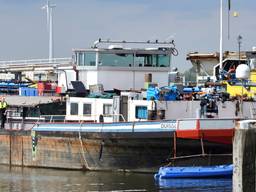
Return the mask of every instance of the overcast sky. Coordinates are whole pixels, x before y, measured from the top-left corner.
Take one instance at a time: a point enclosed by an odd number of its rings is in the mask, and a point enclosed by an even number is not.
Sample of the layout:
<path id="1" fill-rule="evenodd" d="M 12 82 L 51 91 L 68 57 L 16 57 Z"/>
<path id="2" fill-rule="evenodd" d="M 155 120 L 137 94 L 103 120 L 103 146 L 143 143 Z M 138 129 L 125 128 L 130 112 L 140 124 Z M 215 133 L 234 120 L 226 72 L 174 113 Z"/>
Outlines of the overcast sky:
<path id="1" fill-rule="evenodd" d="M 182 71 L 191 67 L 190 62 L 186 61 L 186 54 L 190 52 L 215 52 L 219 50 L 219 10 L 220 0 L 122 0 L 52 0 L 51 2 L 57 5 L 54 11 L 54 57 L 71 57 L 72 53 L 72 48 L 86 48 L 91 46 L 94 41 L 100 37 L 103 39 L 138 40 L 165 40 L 168 38 L 174 38 L 179 52 L 178 56 L 174 58 L 173 63 L 176 66 Z M 1 26 L 0 37 L 0 60 L 24 59 L 37 58 L 48 58 L 48 35 L 46 25 L 46 13 L 40 8 L 47 2 L 43 0 L 0 0 L 0 22 Z M 234 51 L 238 50 L 237 37 L 240 33 L 243 37 L 242 44 L 242 50 L 251 50 L 252 46 L 256 46 L 256 0 L 232 0 L 231 11 L 239 11 L 239 17 L 231 17 L 231 33 L 229 41 L 227 37 L 227 0 L 223 0 L 224 4 L 224 40 L 223 51 L 227 50 Z"/>

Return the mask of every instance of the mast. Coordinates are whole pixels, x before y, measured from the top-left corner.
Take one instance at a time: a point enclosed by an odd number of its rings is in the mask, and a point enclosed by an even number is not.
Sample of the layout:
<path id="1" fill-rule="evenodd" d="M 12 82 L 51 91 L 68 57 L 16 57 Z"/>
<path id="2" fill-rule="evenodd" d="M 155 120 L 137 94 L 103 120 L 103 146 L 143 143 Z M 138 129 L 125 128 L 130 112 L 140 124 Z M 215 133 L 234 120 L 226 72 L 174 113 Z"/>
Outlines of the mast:
<path id="1" fill-rule="evenodd" d="M 53 46 L 53 8 L 57 6 L 54 4 L 50 4 L 50 0 L 49 2 L 48 0 L 46 5 L 42 7 L 42 9 L 46 9 L 47 15 L 47 27 L 49 34 L 49 61 L 52 61 L 54 53 Z"/>
<path id="2" fill-rule="evenodd" d="M 219 71 L 221 72 L 222 70 L 223 64 L 222 66 L 223 60 L 223 36 L 222 38 L 223 34 L 223 17 L 222 19 L 223 15 L 223 7 L 222 9 L 223 0 L 220 0 L 220 42 L 219 53 L 220 51 L 219 55 L 219 59 L 220 67 Z"/>

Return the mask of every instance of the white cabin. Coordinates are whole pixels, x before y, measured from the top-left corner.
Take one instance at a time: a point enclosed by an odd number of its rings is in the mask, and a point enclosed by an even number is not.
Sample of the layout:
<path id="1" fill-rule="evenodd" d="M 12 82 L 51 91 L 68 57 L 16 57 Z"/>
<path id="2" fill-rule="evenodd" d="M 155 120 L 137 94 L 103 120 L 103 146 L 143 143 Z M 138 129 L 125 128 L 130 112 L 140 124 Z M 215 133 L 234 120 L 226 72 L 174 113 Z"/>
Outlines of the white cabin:
<path id="1" fill-rule="evenodd" d="M 200 101 L 186 101 L 182 100 L 178 101 L 156 101 L 152 105 L 152 101 L 130 98 L 126 96 L 114 96 L 114 99 L 93 98 L 71 97 L 68 98 L 66 104 L 66 115 L 65 119 L 68 121 L 81 121 L 100 122 L 100 115 L 102 115 L 104 122 L 109 122 L 130 121 L 128 122 L 165 119 L 167 120 L 187 118 L 198 118 L 198 112 L 200 109 Z M 243 115 L 239 113 L 236 117 L 236 107 L 235 103 L 231 101 L 227 101 L 223 104 L 220 100 L 217 104 L 218 104 L 218 114 L 215 114 L 214 119 L 223 118 L 252 118 L 252 115 L 250 111 L 251 107 L 249 102 L 245 102 L 243 105 L 244 109 Z M 156 114 L 156 119 L 149 119 L 149 113 L 155 110 Z M 159 112 L 163 115 L 161 119 Z M 156 108 L 153 107 L 156 103 Z"/>
<path id="2" fill-rule="evenodd" d="M 158 84 L 159 87 L 168 85 L 168 72 L 170 71 L 171 59 L 172 53 L 171 48 L 156 48 L 152 49 L 146 48 L 127 48 L 119 47 L 117 50 L 114 46 L 110 46 L 107 48 L 75 49 L 73 51 L 73 55 L 74 61 L 76 65 L 76 69 L 78 72 L 78 80 L 83 82 L 88 90 L 90 85 L 102 84 L 105 90 L 110 90 L 114 89 L 127 90 L 132 89 L 134 90 L 144 88 L 145 82 L 144 75 L 150 73 L 152 74 L 152 82 Z"/>

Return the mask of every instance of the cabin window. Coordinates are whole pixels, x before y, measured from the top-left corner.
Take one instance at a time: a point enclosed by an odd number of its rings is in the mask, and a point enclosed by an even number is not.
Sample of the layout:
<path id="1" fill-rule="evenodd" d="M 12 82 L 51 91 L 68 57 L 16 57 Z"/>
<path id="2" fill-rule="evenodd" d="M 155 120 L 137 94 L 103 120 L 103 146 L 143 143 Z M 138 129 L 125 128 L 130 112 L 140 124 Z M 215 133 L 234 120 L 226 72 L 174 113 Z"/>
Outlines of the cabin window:
<path id="1" fill-rule="evenodd" d="M 166 55 L 155 55 L 156 60 L 155 63 L 156 67 L 169 67 L 170 65 L 170 56 Z"/>
<path id="2" fill-rule="evenodd" d="M 91 104 L 84 103 L 83 106 L 83 115 L 91 115 Z"/>
<path id="3" fill-rule="evenodd" d="M 83 52 L 79 52 L 78 57 L 79 58 L 78 65 L 83 66 L 84 64 L 84 53 Z"/>
<path id="4" fill-rule="evenodd" d="M 34 74 L 34 80 L 37 81 L 46 81 L 47 79 L 47 78 L 46 74 L 40 73 L 38 74 Z"/>
<path id="5" fill-rule="evenodd" d="M 114 54 L 100 53 L 99 56 L 99 65 L 102 66 L 107 66 L 124 67 L 129 67 L 133 66 L 133 55 L 131 54 L 127 54 L 123 53 L 119 54 Z"/>
<path id="6" fill-rule="evenodd" d="M 113 108 L 111 104 L 103 104 L 103 112 L 104 116 L 111 116 L 113 113 Z"/>
<path id="7" fill-rule="evenodd" d="M 86 52 L 85 55 L 85 61 L 84 65 L 87 66 L 95 66 L 96 64 L 95 59 L 96 61 L 96 53 L 94 52 Z"/>
<path id="8" fill-rule="evenodd" d="M 169 67 L 170 63 L 170 56 L 168 55 L 158 55 L 140 54 L 136 54 L 134 58 L 134 63 L 136 67 Z"/>
<path id="9" fill-rule="evenodd" d="M 134 63 L 136 67 L 152 66 L 152 55 L 142 54 L 136 54 L 134 58 Z"/>
<path id="10" fill-rule="evenodd" d="M 94 52 L 76 52 L 75 57 L 76 63 L 80 66 L 95 66 L 96 64 L 95 59 L 96 61 L 96 53 Z"/>
<path id="11" fill-rule="evenodd" d="M 78 103 L 71 103 L 70 106 L 70 114 L 73 115 L 78 115 Z"/>
<path id="12" fill-rule="evenodd" d="M 25 116 L 30 117 L 39 117 L 40 115 L 40 111 L 38 107 L 32 107 L 34 108 L 30 107 L 29 108 L 23 107 L 23 112 Z"/>
<path id="13" fill-rule="evenodd" d="M 136 119 L 147 119 L 148 114 L 147 110 L 147 106 L 136 106 L 135 111 L 135 115 Z"/>

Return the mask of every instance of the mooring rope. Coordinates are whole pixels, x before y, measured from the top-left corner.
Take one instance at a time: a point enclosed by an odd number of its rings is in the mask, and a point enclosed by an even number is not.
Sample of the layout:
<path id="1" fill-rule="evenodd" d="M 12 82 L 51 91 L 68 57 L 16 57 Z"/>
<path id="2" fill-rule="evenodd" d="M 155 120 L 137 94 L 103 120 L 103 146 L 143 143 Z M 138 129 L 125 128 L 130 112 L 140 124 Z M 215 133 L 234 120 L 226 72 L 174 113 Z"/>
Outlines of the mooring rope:
<path id="1" fill-rule="evenodd" d="M 80 148 L 80 152 L 83 159 L 84 165 L 85 168 L 89 170 L 91 170 L 91 169 L 88 164 L 85 156 L 85 150 L 84 152 L 83 142 L 81 136 L 81 129 L 83 121 L 82 123 L 81 121 L 80 125 L 79 134 Z"/>

